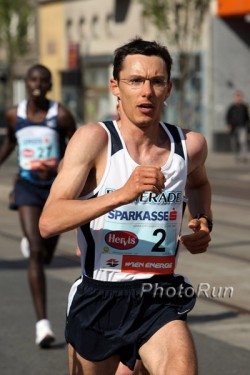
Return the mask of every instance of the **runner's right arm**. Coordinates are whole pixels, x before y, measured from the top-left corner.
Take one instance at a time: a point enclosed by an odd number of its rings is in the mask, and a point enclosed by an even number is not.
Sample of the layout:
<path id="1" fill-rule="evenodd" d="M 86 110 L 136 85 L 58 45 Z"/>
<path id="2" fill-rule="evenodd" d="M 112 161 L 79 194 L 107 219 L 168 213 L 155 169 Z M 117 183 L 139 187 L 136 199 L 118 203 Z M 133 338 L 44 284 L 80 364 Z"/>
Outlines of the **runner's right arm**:
<path id="1" fill-rule="evenodd" d="M 70 140 L 66 150 L 61 169 L 52 186 L 49 197 L 46 203 L 41 216 L 39 225 L 42 236 L 46 238 L 71 230 L 92 220 L 97 217 L 103 215 L 113 209 L 133 201 L 144 191 L 152 191 L 158 193 L 164 188 L 164 176 L 159 168 L 143 166 L 137 167 L 133 172 L 125 185 L 113 192 L 99 197 L 86 200 L 77 200 L 81 193 L 86 194 L 94 190 L 99 184 L 103 176 L 106 164 L 108 148 L 108 136 L 106 131 L 98 124 L 94 123 L 90 123 L 79 128 Z"/>

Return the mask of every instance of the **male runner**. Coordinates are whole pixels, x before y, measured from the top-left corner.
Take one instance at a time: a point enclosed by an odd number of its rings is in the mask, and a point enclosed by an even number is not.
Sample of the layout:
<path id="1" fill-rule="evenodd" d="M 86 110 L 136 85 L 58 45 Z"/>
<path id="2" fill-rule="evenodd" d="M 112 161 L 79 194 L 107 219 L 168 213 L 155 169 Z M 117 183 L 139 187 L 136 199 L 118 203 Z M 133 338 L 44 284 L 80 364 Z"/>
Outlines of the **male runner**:
<path id="1" fill-rule="evenodd" d="M 28 278 L 37 319 L 36 326 L 36 344 L 42 347 L 48 347 L 55 338 L 50 322 L 47 318 L 46 297 L 46 286 L 44 265 L 51 262 L 58 239 L 58 235 L 46 240 L 41 237 L 38 226 L 39 218 L 57 172 L 57 167 L 64 153 L 67 141 L 72 136 L 76 129 L 75 121 L 69 111 L 62 105 L 45 97 L 52 86 L 52 78 L 50 70 L 43 65 L 37 64 L 28 69 L 26 78 L 27 98 L 14 107 L 7 110 L 5 115 L 7 127 L 7 134 L 0 148 L 0 165 L 4 162 L 18 144 L 18 156 L 19 174 L 15 182 L 13 201 L 14 207 L 18 209 L 22 229 L 25 237 L 22 241 L 22 247 L 25 241 L 29 251 L 28 270 Z"/>
<path id="2" fill-rule="evenodd" d="M 206 252 L 212 227 L 211 214 L 211 193 L 204 163 L 207 155 L 207 146 L 203 135 L 164 123 L 160 120 L 164 104 L 172 90 L 171 73 L 172 60 L 167 48 L 157 43 L 137 38 L 115 50 L 113 76 L 110 82 L 111 91 L 119 101 L 120 120 L 103 123 L 90 123 L 79 128 L 68 144 L 62 168 L 54 183 L 40 219 L 40 232 L 46 238 L 77 228 L 82 264 L 82 277 L 74 283 L 69 294 L 66 327 L 66 339 L 69 345 L 69 360 L 70 374 L 114 375 L 120 360 L 132 370 L 138 357 L 150 375 L 197 375 L 197 363 L 194 344 L 186 323 L 187 314 L 195 304 L 195 293 L 189 293 L 191 285 L 182 276 L 174 274 L 180 241 L 192 254 Z M 182 217 L 186 200 L 188 204 L 190 220 L 188 225 L 192 233 L 181 236 Z"/>

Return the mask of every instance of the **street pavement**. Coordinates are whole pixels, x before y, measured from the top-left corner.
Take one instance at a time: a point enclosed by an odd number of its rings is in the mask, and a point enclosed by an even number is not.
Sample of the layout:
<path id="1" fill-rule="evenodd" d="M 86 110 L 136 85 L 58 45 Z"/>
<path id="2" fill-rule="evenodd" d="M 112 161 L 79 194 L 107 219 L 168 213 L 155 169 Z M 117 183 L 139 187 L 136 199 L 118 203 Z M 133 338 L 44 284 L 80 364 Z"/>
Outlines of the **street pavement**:
<path id="1" fill-rule="evenodd" d="M 217 154 L 211 153 L 207 163 L 208 171 L 213 187 L 213 209 L 215 220 L 213 240 L 207 253 L 194 256 L 182 248 L 180 254 L 177 272 L 187 275 L 199 293 L 196 305 L 189 318 L 189 325 L 194 337 L 199 360 L 199 375 L 248 375 L 250 370 L 250 265 L 249 238 L 250 221 L 249 217 L 250 199 L 250 163 L 245 165 L 236 165 L 230 154 Z M 0 375 L 68 375 L 67 352 L 64 337 L 64 326 L 67 298 L 71 284 L 80 274 L 80 260 L 75 254 L 75 241 L 73 233 L 62 234 L 54 260 L 47 268 L 48 311 L 57 339 L 51 349 L 41 350 L 35 346 L 35 318 L 27 281 L 27 260 L 22 257 L 19 245 L 22 236 L 17 213 L 8 209 L 7 200 L 16 169 L 13 156 L 0 170 L 0 294 L 1 298 L 0 313 Z M 186 227 L 184 222 L 184 233 Z"/>

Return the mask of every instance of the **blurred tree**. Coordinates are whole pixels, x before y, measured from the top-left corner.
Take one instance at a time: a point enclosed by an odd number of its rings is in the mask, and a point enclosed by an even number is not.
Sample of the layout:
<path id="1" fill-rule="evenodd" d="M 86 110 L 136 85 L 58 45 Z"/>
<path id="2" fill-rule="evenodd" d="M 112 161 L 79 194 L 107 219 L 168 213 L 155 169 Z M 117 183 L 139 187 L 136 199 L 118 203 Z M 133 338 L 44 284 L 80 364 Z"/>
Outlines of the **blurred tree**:
<path id="1" fill-rule="evenodd" d="M 34 7 L 31 5 L 31 1 L 27 0 L 0 0 L 0 48 L 5 51 L 6 57 L 7 71 L 6 90 L 7 106 L 11 106 L 13 99 L 14 66 L 19 56 L 21 56 L 28 52 L 29 48 L 28 33 L 28 29 L 30 18 L 33 14 Z"/>
<path id="2" fill-rule="evenodd" d="M 193 53 L 200 40 L 203 23 L 205 17 L 208 12 L 211 0 L 137 0 L 143 5 L 143 14 L 154 24 L 161 35 L 165 37 L 170 43 L 174 45 L 178 52 L 179 70 L 178 84 L 179 92 L 179 107 L 178 111 L 180 124 L 184 123 L 185 106 L 186 98 L 186 85 L 187 81 L 194 72 L 194 67 L 191 61 L 193 58 Z"/>

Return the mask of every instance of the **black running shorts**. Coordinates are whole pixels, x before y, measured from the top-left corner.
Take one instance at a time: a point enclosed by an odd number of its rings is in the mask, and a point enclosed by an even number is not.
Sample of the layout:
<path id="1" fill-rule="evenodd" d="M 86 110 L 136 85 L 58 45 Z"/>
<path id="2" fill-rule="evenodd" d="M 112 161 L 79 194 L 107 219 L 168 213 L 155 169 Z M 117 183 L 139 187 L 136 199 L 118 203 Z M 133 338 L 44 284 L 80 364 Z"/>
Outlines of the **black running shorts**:
<path id="1" fill-rule="evenodd" d="M 42 186 L 31 183 L 23 178 L 19 177 L 16 182 L 14 188 L 14 203 L 17 208 L 21 206 L 37 206 L 43 208 L 48 197 L 50 191 L 51 185 L 46 185 Z"/>
<path id="2" fill-rule="evenodd" d="M 167 323 L 174 320 L 186 320 L 187 314 L 194 306 L 196 298 L 193 288 L 179 275 L 156 276 L 148 279 L 125 282 L 109 282 L 99 281 L 83 276 L 74 283 L 69 294 L 65 335 L 66 341 L 72 345 L 78 354 L 90 361 L 102 361 L 115 354 L 119 354 L 122 362 L 132 370 L 136 360 L 140 358 L 138 352 L 139 348 L 158 330 Z"/>

